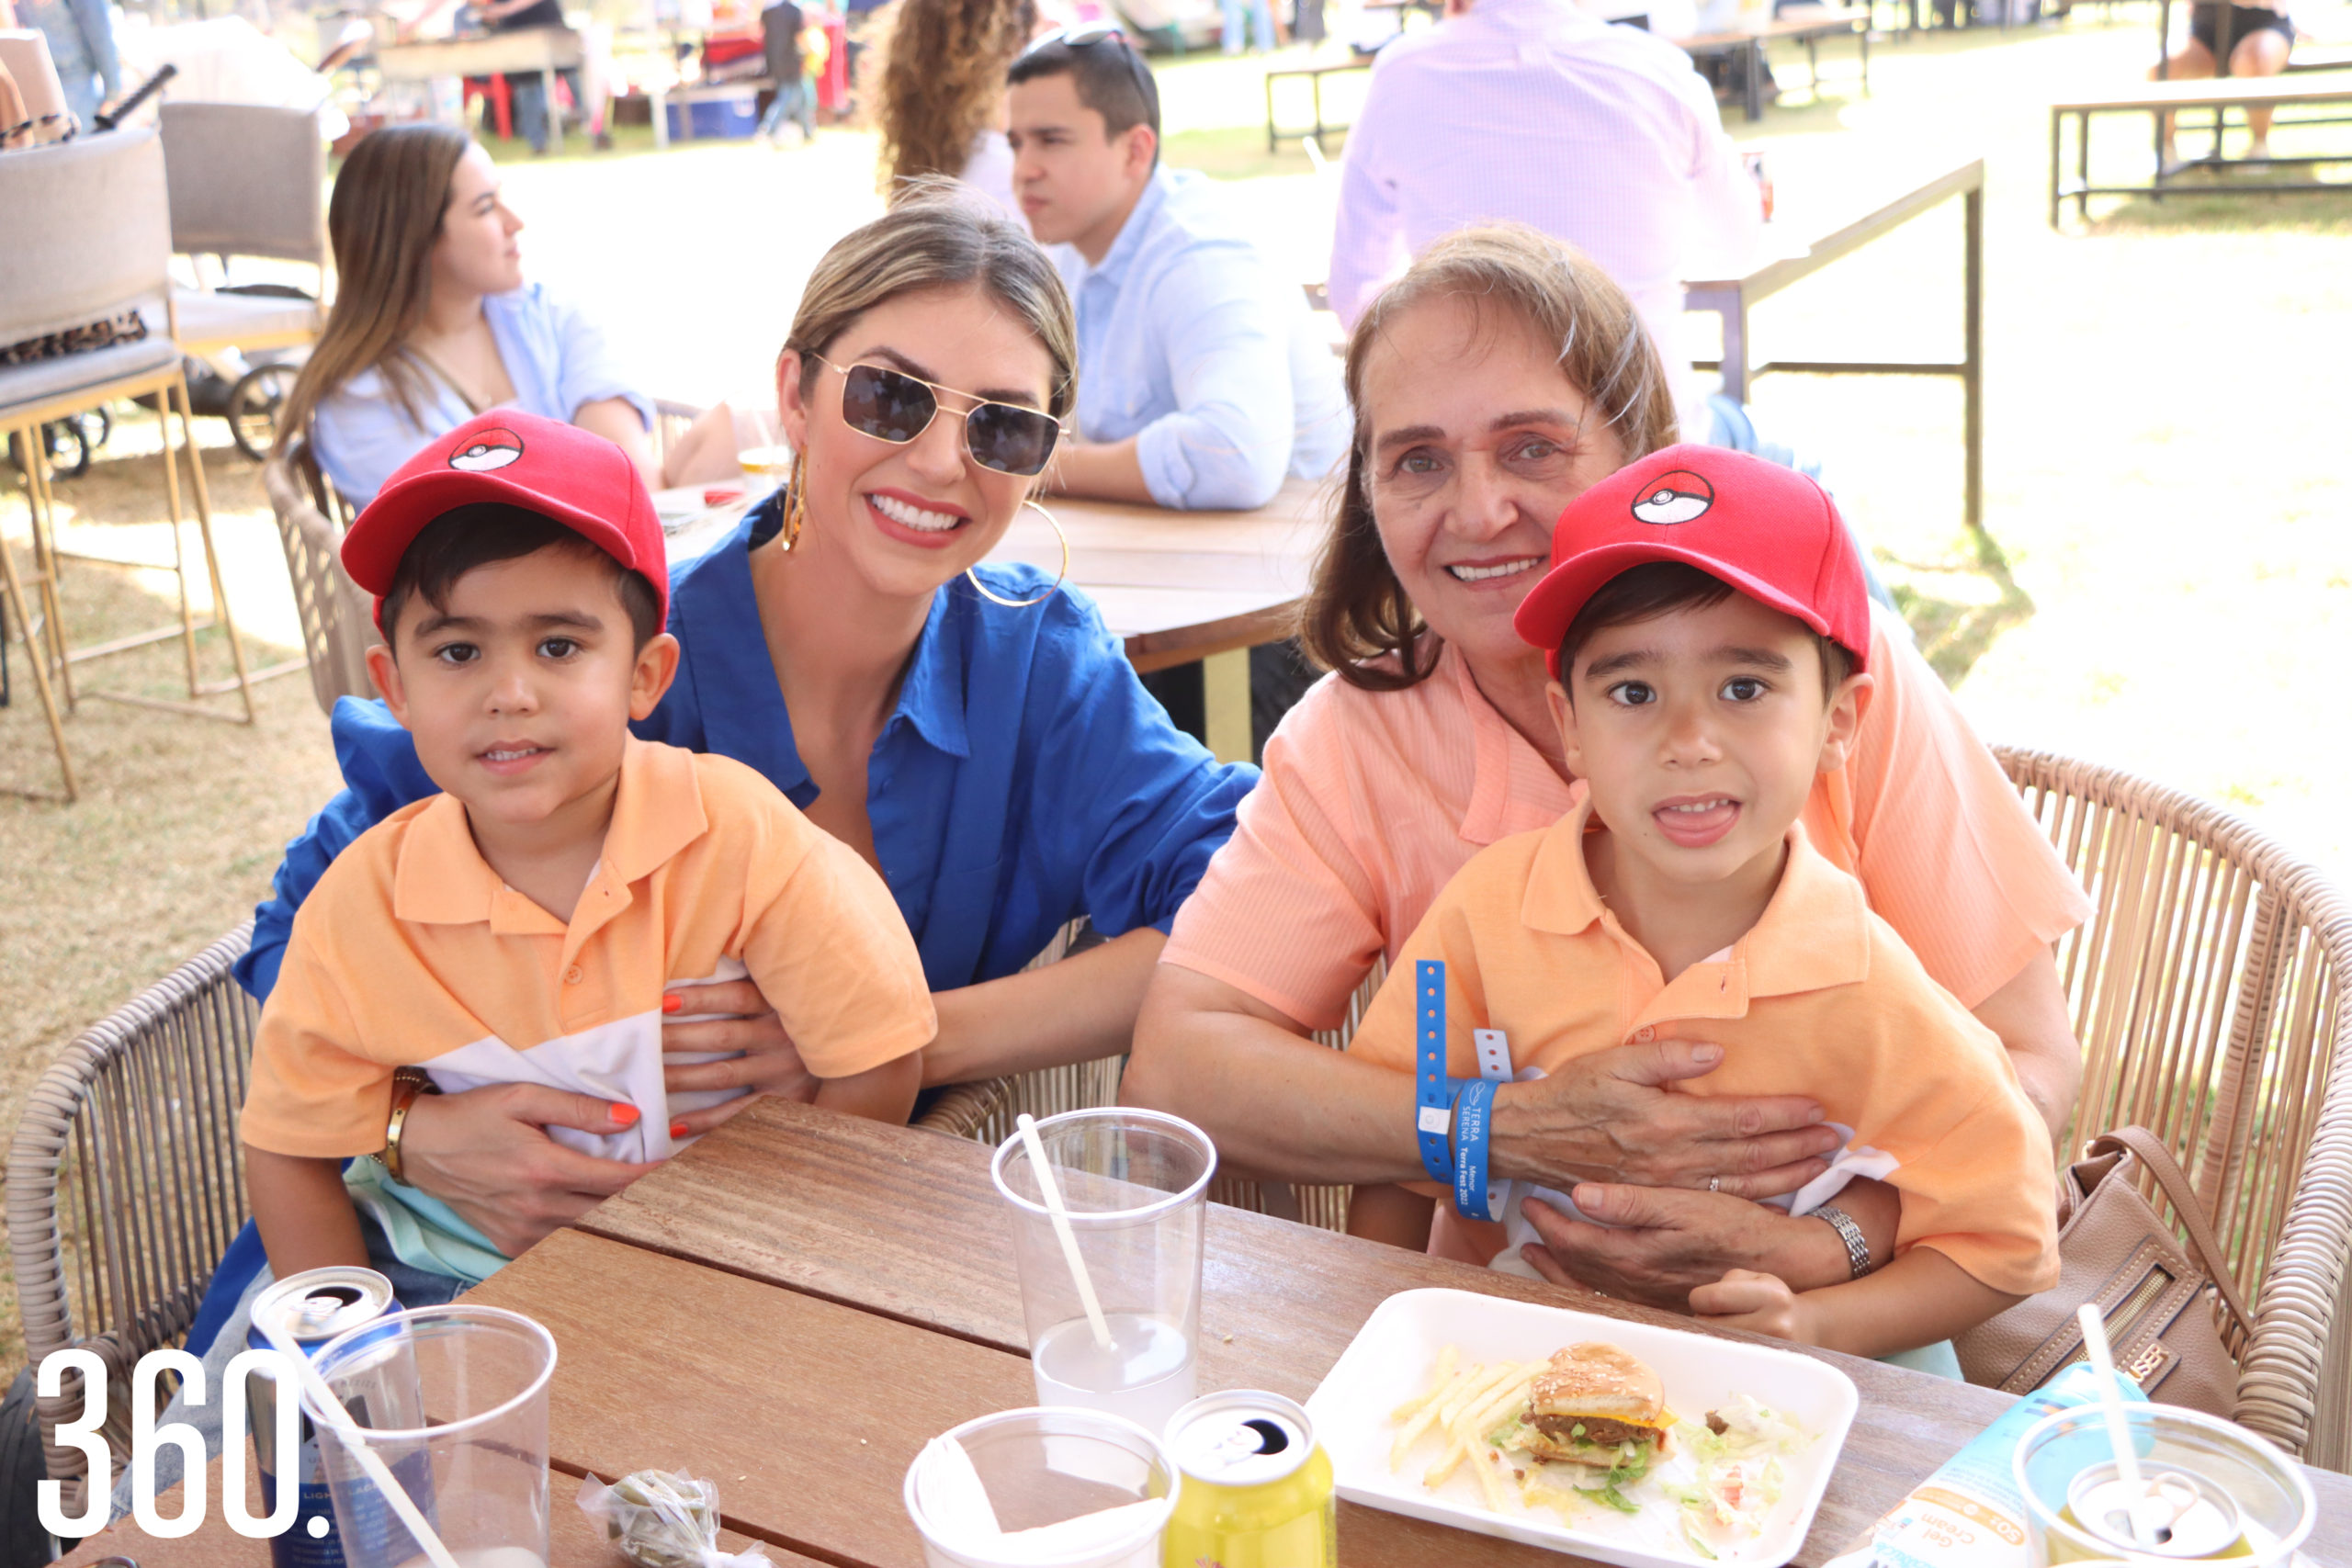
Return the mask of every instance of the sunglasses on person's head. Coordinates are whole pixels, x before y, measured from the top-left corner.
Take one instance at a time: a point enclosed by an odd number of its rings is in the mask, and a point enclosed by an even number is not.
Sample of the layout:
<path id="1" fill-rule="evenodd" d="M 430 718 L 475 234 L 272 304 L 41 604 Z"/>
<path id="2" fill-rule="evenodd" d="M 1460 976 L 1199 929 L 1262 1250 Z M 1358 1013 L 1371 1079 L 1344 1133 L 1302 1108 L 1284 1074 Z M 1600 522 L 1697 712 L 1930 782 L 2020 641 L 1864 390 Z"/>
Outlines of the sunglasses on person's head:
<path id="1" fill-rule="evenodd" d="M 938 394 L 944 391 L 973 402 L 970 409 L 944 411 L 964 421 L 966 447 L 974 460 L 988 468 L 1012 475 L 1033 476 L 1045 469 L 1061 433 L 1061 423 L 1041 410 L 1000 401 L 937 385 L 897 370 L 863 362 L 843 367 L 820 355 L 809 356 L 842 375 L 842 418 L 857 432 L 896 445 L 910 444 L 924 433 L 943 409 Z"/>
<path id="2" fill-rule="evenodd" d="M 1054 28 L 1037 38 L 1016 59 L 1016 63 L 1057 44 L 1072 51 L 1107 42 L 1114 42 L 1139 90 L 1144 92 L 1147 103 L 1156 104 L 1156 96 L 1149 85 L 1150 73 L 1148 65 L 1116 22 L 1097 20 L 1072 27 Z"/>
<path id="3" fill-rule="evenodd" d="M 1099 20 L 1070 27 L 1054 28 L 1034 39 L 1021 53 L 1023 58 L 1057 44 L 1072 49 L 1083 48 L 1111 39 L 1125 41 L 1124 33 L 1118 23 Z"/>

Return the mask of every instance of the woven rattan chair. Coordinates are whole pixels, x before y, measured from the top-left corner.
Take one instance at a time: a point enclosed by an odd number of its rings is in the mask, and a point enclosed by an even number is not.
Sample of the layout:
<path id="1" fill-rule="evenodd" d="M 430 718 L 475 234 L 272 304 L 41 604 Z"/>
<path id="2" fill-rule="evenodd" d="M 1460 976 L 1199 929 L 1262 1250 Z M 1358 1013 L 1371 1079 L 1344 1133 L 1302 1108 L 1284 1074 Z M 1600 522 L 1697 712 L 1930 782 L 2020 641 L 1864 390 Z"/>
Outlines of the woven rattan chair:
<path id="1" fill-rule="evenodd" d="M 236 1133 L 257 1010 L 230 973 L 250 941 L 250 920 L 80 1035 L 48 1067 L 30 1095 L 9 1151 L 6 1213 L 28 1359 L 35 1366 L 53 1351 L 78 1347 L 94 1350 L 107 1365 L 112 1413 L 106 1430 L 119 1466 L 129 1461 L 130 1374 L 142 1353 L 178 1344 L 189 1327 L 213 1270 L 249 1214 Z M 84 1455 L 52 1444 L 47 1448 L 48 1475 L 66 1483 L 65 1510 L 79 1513 Z M 39 1402 L 44 1440 L 83 1409 L 78 1376 L 57 1399 Z"/>
<path id="2" fill-rule="evenodd" d="M 281 537 L 299 612 L 314 697 L 322 710 L 331 714 L 337 699 L 345 694 L 368 699 L 375 694 L 366 664 L 366 649 L 379 640 L 373 624 L 370 600 L 348 578 L 338 557 L 348 509 L 322 475 L 306 443 L 297 442 L 284 457 L 272 457 L 264 466 L 263 478 Z"/>
<path id="3" fill-rule="evenodd" d="M 2120 772 L 2047 754 L 2003 750 L 2001 761 L 2097 906 L 2091 919 L 2059 943 L 2059 964 L 2085 1061 L 2085 1080 L 2067 1148 L 2112 1125 L 2138 1122 L 2160 1135 L 2188 1171 L 2256 1315 L 2251 1333 L 2230 1348 L 2242 1367 L 2234 1417 L 2315 1465 L 2343 1471 L 2352 1457 L 2352 1320 L 2344 1310 L 2346 1256 L 2352 1244 L 2352 1071 L 2342 1070 L 2352 1035 L 2343 988 L 2352 972 L 2352 907 L 2316 872 L 2228 811 Z"/>

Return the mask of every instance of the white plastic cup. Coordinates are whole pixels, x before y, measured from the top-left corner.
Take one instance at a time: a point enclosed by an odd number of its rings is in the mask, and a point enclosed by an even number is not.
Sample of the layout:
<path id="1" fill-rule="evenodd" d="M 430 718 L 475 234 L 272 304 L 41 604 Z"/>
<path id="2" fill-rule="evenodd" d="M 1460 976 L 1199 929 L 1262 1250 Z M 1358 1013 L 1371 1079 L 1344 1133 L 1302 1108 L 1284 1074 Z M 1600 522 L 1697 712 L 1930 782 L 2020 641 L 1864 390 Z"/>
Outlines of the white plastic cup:
<path id="1" fill-rule="evenodd" d="M 1148 1111 L 1114 1108 L 1066 1112 L 1035 1123 L 1087 1274 L 1114 1342 L 1107 1350 L 1097 1341 L 1023 1139 L 1015 1135 L 998 1149 L 992 1168 L 1012 1230 L 1039 1404 L 1108 1410 L 1156 1432 L 1195 1394 L 1206 1189 L 1217 1163 L 1214 1145 L 1200 1129 L 1176 1117 Z"/>
<path id="2" fill-rule="evenodd" d="M 548 1384 L 558 1358 L 554 1339 L 542 1325 L 516 1313 L 458 1303 L 391 1314 L 345 1333 L 319 1350 L 312 1365 L 455 1559 L 465 1568 L 545 1568 L 548 1551 Z M 346 1568 L 424 1568 L 429 1560 L 368 1477 L 337 1425 L 314 1418 Z"/>
<path id="3" fill-rule="evenodd" d="M 2246 1553 L 2224 1559 L 2244 1568 L 2287 1568 L 2315 1523 L 2315 1498 L 2301 1468 L 2260 1436 L 2224 1419 L 2163 1404 L 2127 1404 L 2125 1417 L 2140 1468 L 2148 1477 L 2173 1471 L 2203 1481 L 2229 1499 L 2245 1537 Z M 2158 1549 L 2136 1550 L 2063 1517 L 2075 1477 L 2116 1462 L 2103 1409 L 2092 1405 L 2058 1411 L 2028 1429 L 2019 1440 L 2012 1465 L 2025 1508 L 2033 1563 L 2039 1568 L 2064 1563 L 2114 1563 L 2125 1568 L 2176 1568 L 2185 1561 L 2211 1560 Z"/>
<path id="4" fill-rule="evenodd" d="M 1174 1496 L 1180 1476 L 1159 1438 L 1131 1420 L 1094 1410 L 1039 1407 L 1012 1410 L 976 1418 L 944 1435 L 962 1446 L 989 1496 L 1000 1527 L 1007 1532 L 1039 1529 L 1116 1507 Z M 927 1568 L 1160 1568 L 1160 1550 L 1168 1509 L 1151 1510 L 1126 1533 L 1086 1550 L 1058 1553 L 975 1540 L 969 1531 L 927 1516 L 922 1498 L 923 1472 L 937 1451 L 928 1445 L 906 1472 L 903 1504 L 923 1541 Z"/>

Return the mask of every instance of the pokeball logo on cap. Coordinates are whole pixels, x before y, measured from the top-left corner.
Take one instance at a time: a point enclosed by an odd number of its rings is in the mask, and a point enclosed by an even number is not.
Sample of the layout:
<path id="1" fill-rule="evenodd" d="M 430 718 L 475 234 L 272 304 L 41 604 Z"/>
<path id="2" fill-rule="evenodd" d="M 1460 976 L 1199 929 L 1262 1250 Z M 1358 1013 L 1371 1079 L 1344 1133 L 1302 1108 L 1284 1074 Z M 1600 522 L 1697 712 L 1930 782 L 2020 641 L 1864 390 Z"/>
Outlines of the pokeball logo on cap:
<path id="1" fill-rule="evenodd" d="M 524 449 L 521 438 L 509 429 L 495 427 L 480 432 L 469 444 L 453 453 L 447 461 L 450 468 L 466 471 L 491 471 L 509 466 L 522 457 Z"/>
<path id="2" fill-rule="evenodd" d="M 1708 479 L 1692 471 L 1677 469 L 1660 475 L 1631 506 L 1634 516 L 1647 525 L 1665 525 L 1683 524 L 1698 518 L 1712 507 L 1715 495 Z"/>

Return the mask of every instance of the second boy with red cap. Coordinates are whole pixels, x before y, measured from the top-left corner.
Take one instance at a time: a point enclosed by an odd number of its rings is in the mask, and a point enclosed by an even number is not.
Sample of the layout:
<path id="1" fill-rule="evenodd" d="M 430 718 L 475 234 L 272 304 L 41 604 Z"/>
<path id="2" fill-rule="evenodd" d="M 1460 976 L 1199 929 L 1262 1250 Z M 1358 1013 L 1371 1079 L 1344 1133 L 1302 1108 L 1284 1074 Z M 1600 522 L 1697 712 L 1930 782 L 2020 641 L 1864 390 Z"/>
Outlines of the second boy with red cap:
<path id="1" fill-rule="evenodd" d="M 1555 525 L 1551 571 L 1521 604 L 1517 628 L 1549 657 L 1549 702 L 1576 784 L 1571 812 L 1553 828 L 1496 842 L 1457 874 L 1404 946 L 1348 1049 L 1385 1066 L 1415 1068 L 1418 963 L 1444 962 L 1447 1074 L 1461 1078 L 1539 1076 L 1568 1059 L 1621 1045 L 1676 1038 L 1713 1045 L 1722 1065 L 1681 1088 L 1698 1095 L 1811 1096 L 1848 1140 L 1825 1174 L 1786 1201 L 1793 1213 L 1819 1214 L 1849 1240 L 1852 1279 L 1802 1291 L 1773 1276 L 1736 1270 L 1691 1292 L 1690 1310 L 1722 1323 L 1864 1355 L 1915 1352 L 1958 1377 L 1945 1340 L 2057 1280 L 2051 1141 L 1996 1037 L 1936 983 L 1866 901 L 1861 885 L 1813 850 L 1799 819 L 1817 775 L 1840 766 L 1869 694 L 1869 623 L 1863 568 L 1832 502 L 1813 480 L 1782 467 L 1719 449 L 1678 446 L 1633 464 L 1578 497 Z M 1902 1208 L 1894 1258 L 1874 1271 L 1859 1229 L 1830 1201 L 1862 1178 L 1895 1188 Z M 1429 1199 L 1386 1187 L 1358 1191 L 1351 1230 L 1416 1247 L 1429 1236 Z M 1505 1192 L 1509 1236 L 1494 1266 L 1527 1270 L 1517 1248 L 1536 1239 L 1518 1203 L 1537 1195 L 1577 1217 L 1569 1196 L 1537 1188 Z M 1449 1133 L 1456 1161 L 1483 1161 L 1480 1094 L 1462 1090 Z M 1473 1031 L 1501 1032 L 1481 1054 Z"/>
<path id="2" fill-rule="evenodd" d="M 254 1216 L 274 1272 L 370 1262 L 391 1275 L 406 1305 L 442 1300 L 504 1261 L 471 1224 L 401 1179 L 397 1130 L 414 1094 L 521 1081 L 573 1090 L 618 1106 L 609 1134 L 547 1130 L 583 1152 L 640 1162 L 666 1157 L 686 1129 L 673 1118 L 730 1096 L 667 1097 L 661 1034 L 668 987 L 750 976 L 773 1001 L 819 1087 L 819 1104 L 903 1122 L 936 1021 L 915 946 L 881 877 L 744 764 L 632 739 L 678 671 L 678 643 L 663 632 L 669 587 L 663 539 L 642 479 L 617 446 L 568 424 L 502 410 L 440 436 L 396 472 L 351 527 L 342 555 L 353 581 L 373 594 L 384 644 L 369 650 L 370 673 L 442 794 L 395 812 L 335 858 L 297 915 L 279 978 L 262 1016 L 242 1123 Z"/>

